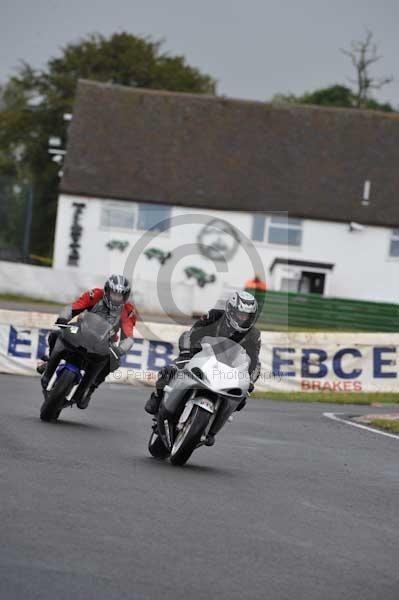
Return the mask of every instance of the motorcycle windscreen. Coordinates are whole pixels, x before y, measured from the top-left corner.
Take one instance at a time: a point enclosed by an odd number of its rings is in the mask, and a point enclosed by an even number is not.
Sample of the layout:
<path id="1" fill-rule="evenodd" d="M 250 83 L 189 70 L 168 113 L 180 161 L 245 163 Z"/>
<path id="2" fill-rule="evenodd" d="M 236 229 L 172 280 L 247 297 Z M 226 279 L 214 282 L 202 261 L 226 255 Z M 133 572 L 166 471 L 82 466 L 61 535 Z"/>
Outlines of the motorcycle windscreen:
<path id="1" fill-rule="evenodd" d="M 96 313 L 85 312 L 79 320 L 79 328 L 77 332 L 73 334 L 73 330 L 66 330 L 64 334 L 68 342 L 77 347 L 82 346 L 90 353 L 102 355 L 108 355 L 110 343 L 110 338 L 113 332 L 113 325 Z"/>
<path id="2" fill-rule="evenodd" d="M 217 337 L 205 336 L 201 341 L 202 348 L 201 353 L 204 356 L 208 355 L 210 357 L 214 356 L 218 362 L 222 363 L 230 367 L 241 370 L 249 370 L 250 361 L 249 357 L 243 347 L 239 344 L 228 338 L 222 337 Z"/>

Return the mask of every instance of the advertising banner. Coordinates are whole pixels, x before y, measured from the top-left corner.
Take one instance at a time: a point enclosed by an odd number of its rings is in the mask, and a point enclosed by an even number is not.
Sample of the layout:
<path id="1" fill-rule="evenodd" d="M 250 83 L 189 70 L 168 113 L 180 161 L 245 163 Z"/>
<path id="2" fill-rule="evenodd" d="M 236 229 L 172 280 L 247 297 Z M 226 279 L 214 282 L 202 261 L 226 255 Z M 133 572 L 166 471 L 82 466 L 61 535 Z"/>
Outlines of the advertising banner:
<path id="1" fill-rule="evenodd" d="M 292 333 L 262 332 L 261 373 L 256 385 L 259 390 L 316 392 L 323 391 L 346 392 L 399 392 L 397 358 L 399 346 L 399 334 L 307 333 Z M 38 315 L 36 319 L 32 313 L 17 313 L 13 311 L 0 311 L 0 372 L 24 375 L 34 375 L 38 359 L 47 353 L 47 337 L 55 315 Z M 153 384 L 160 368 L 171 363 L 176 355 L 178 337 L 186 327 L 171 324 L 149 323 L 144 326 L 139 325 L 133 348 L 123 359 L 119 370 L 109 376 L 108 380 L 114 383 Z M 231 387 L 230 382 L 226 382 L 226 387 Z M 41 323 L 36 328 L 33 323 Z"/>

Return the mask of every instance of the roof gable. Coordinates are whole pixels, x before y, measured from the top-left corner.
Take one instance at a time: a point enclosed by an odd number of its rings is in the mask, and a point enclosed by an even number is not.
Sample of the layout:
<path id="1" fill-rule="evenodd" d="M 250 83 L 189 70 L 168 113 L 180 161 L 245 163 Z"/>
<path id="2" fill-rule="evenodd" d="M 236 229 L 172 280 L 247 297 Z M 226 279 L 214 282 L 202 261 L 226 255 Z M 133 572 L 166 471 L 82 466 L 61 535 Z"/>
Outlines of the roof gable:
<path id="1" fill-rule="evenodd" d="M 266 212 L 273 211 L 288 211 L 291 216 L 338 221 L 350 221 L 389 226 L 399 226 L 399 206 L 396 197 L 399 186 L 399 121 L 396 115 L 363 111 L 296 106 L 279 106 L 258 102 L 234 100 L 218 97 L 154 91 L 81 81 L 78 87 L 73 119 L 71 124 L 61 189 L 64 193 L 207 208 Z M 361 203 L 365 179 L 371 181 L 370 205 L 364 208 Z"/>

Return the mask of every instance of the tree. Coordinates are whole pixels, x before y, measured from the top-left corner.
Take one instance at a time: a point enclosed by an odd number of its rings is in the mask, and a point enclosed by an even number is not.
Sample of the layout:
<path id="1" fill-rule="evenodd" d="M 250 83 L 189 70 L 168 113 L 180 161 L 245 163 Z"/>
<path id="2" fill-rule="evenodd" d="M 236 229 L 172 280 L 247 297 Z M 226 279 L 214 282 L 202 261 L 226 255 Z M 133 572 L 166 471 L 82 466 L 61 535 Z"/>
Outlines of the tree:
<path id="1" fill-rule="evenodd" d="M 45 70 L 37 71 L 26 63 L 22 63 L 17 73 L 1 91 L 0 114 L 0 174 L 20 181 L 33 183 L 35 200 L 32 230 L 32 248 L 35 254 L 51 255 L 59 179 L 58 174 L 59 167 L 50 159 L 48 152 L 49 136 L 57 136 L 65 141 L 66 125 L 63 115 L 72 112 L 77 80 L 81 78 L 136 87 L 211 94 L 216 94 L 216 83 L 213 78 L 188 65 L 183 56 L 171 56 L 161 52 L 162 42 L 125 33 L 119 33 L 107 38 L 97 34 L 91 35 L 77 43 L 67 45 L 60 56 L 49 61 Z"/>
<path id="2" fill-rule="evenodd" d="M 5 86 L 1 84 L 0 85 L 0 111 L 3 107 L 4 109 L 4 100 Z"/>
<path id="3" fill-rule="evenodd" d="M 378 78 L 374 77 L 370 74 L 370 67 L 382 57 L 378 55 L 377 46 L 373 41 L 373 33 L 368 29 L 364 39 L 359 41 L 352 41 L 350 50 L 341 49 L 342 53 L 349 57 L 356 72 L 356 79 L 349 79 L 356 87 L 354 93 L 356 105 L 357 108 L 368 108 L 367 103 L 372 100 L 371 93 L 375 90 L 379 90 L 384 86 L 392 82 L 393 76 L 387 76 Z"/>
<path id="4" fill-rule="evenodd" d="M 341 50 L 345 55 L 349 56 L 356 71 L 356 79 L 349 80 L 356 86 L 354 90 L 342 84 L 336 84 L 297 96 L 290 94 L 277 94 L 273 97 L 272 102 L 279 103 L 304 104 L 349 108 L 362 108 L 387 112 L 393 112 L 394 108 L 388 103 L 381 103 L 371 96 L 373 90 L 381 89 L 385 85 L 392 81 L 392 77 L 373 78 L 369 71 L 371 65 L 378 61 L 381 57 L 377 54 L 377 46 L 372 42 L 373 33 L 367 30 L 365 39 L 360 41 L 352 42 L 350 50 Z"/>
<path id="5" fill-rule="evenodd" d="M 295 104 L 305 104 L 346 108 L 357 108 L 357 98 L 355 94 L 349 87 L 340 84 L 336 84 L 329 87 L 315 90 L 312 92 L 306 92 L 302 95 L 298 96 L 291 94 L 284 95 L 279 93 L 273 97 L 272 102 L 276 103 Z M 394 112 L 393 107 L 388 103 L 379 103 L 376 99 L 369 98 L 362 107 L 367 109 L 384 111 L 385 112 Z"/>
<path id="6" fill-rule="evenodd" d="M 274 96 L 273 101 L 283 103 L 291 103 L 308 104 L 326 106 L 346 107 L 349 108 L 353 107 L 353 95 L 351 91 L 348 87 L 337 84 L 327 88 L 323 88 L 310 92 L 305 92 L 302 96 L 288 95 L 278 95 Z"/>

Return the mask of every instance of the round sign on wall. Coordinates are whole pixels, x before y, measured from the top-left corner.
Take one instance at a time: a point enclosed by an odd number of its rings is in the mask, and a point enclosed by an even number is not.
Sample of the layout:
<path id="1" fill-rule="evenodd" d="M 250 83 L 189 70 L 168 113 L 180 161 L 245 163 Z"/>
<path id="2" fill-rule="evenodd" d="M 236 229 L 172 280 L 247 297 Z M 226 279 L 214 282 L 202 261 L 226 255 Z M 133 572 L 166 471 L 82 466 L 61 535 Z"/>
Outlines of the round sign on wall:
<path id="1" fill-rule="evenodd" d="M 205 256 L 214 261 L 229 261 L 235 254 L 238 248 L 239 242 L 239 238 L 238 233 L 235 228 L 225 221 L 221 219 L 213 219 L 200 230 L 197 238 L 197 242 L 201 253 Z"/>

